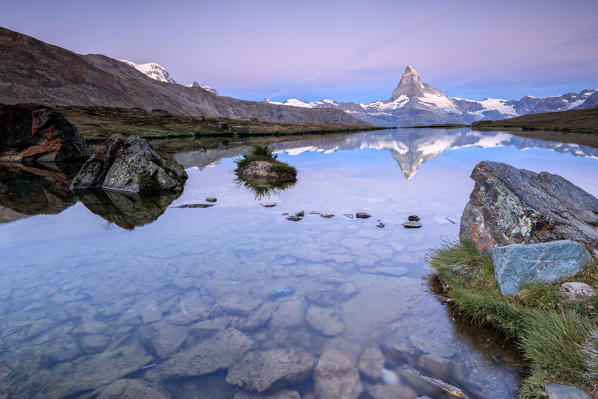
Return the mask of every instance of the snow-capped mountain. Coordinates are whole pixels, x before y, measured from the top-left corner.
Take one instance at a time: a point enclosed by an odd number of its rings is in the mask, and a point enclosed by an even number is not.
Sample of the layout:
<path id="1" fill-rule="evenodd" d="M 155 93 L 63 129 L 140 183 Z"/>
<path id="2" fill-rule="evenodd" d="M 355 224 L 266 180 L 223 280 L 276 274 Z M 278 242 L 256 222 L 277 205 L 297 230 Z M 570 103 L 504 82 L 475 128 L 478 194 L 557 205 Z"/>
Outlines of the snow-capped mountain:
<path id="1" fill-rule="evenodd" d="M 119 60 L 135 68 L 149 77 L 155 80 L 163 82 L 176 84 L 177 82 L 171 78 L 169 72 L 165 68 L 158 64 L 152 62 L 144 64 L 137 64 L 133 62 L 126 60 Z"/>
<path id="2" fill-rule="evenodd" d="M 133 62 L 126 60 L 119 60 L 133 67 L 144 74 L 153 79 L 159 81 L 174 84 L 178 83 L 172 78 L 167 70 L 159 64 L 155 63 L 137 64 Z M 198 87 L 203 89 L 216 95 L 219 95 L 218 91 L 212 87 L 204 85 L 201 85 L 195 81 L 187 87 Z"/>
<path id="3" fill-rule="evenodd" d="M 219 95 L 218 91 L 216 89 L 209 86 L 204 85 L 200 85 L 198 82 L 194 81 L 189 87 L 198 87 L 203 89 L 216 95 Z"/>
<path id="4" fill-rule="evenodd" d="M 350 102 L 340 102 L 327 99 L 313 102 L 307 102 L 294 98 L 281 102 L 264 101 L 271 103 L 291 106 L 313 108 L 333 108 L 340 109 L 361 120 L 380 126 L 405 126 L 444 123 L 470 123 L 475 121 L 487 119 L 496 120 L 534 113 L 561 111 L 577 108 L 589 108 L 598 106 L 598 90 L 585 90 L 579 93 L 570 93 L 555 97 L 541 98 L 526 96 L 519 100 L 492 99 L 488 98 L 478 101 L 449 97 L 441 91 L 422 82 L 420 76 L 412 66 L 407 66 L 398 85 L 393 91 L 390 99 L 361 104 Z"/>

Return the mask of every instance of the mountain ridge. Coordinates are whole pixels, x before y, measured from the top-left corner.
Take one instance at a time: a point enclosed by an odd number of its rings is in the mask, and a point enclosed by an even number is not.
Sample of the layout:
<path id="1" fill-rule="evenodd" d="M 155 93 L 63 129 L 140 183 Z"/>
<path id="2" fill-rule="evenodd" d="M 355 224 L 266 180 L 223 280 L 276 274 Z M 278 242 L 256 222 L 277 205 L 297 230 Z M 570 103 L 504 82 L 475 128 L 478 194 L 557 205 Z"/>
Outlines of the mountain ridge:
<path id="1" fill-rule="evenodd" d="M 243 100 L 217 95 L 201 87 L 191 87 L 155 80 L 124 62 L 99 54 L 81 55 L 60 47 L 45 43 L 32 37 L 0 27 L 0 53 L 4 54 L 0 59 L 0 103 L 44 103 L 52 105 L 71 105 L 153 109 L 158 108 L 177 114 L 218 116 L 236 119 L 253 118 L 268 122 L 301 123 L 332 123 L 350 125 L 365 125 L 366 123 L 340 110 L 334 109 L 309 109 L 283 106 Z"/>
<path id="2" fill-rule="evenodd" d="M 383 126 L 407 126 L 452 123 L 467 124 L 482 120 L 497 120 L 530 114 L 598 107 L 598 90 L 594 89 L 584 90 L 579 93 L 567 93 L 559 96 L 540 98 L 529 96 L 523 97 L 519 100 L 508 100 L 488 98 L 480 100 L 473 100 L 451 97 L 427 84 L 422 82 L 418 73 L 412 66 L 408 65 L 405 70 L 398 85 L 392 92 L 390 99 L 361 104 L 352 102 L 342 102 L 326 99 L 313 102 L 304 101 L 294 98 L 280 102 L 266 101 L 273 104 L 288 105 L 310 108 L 329 108 L 340 109 L 360 119 L 372 124 Z"/>

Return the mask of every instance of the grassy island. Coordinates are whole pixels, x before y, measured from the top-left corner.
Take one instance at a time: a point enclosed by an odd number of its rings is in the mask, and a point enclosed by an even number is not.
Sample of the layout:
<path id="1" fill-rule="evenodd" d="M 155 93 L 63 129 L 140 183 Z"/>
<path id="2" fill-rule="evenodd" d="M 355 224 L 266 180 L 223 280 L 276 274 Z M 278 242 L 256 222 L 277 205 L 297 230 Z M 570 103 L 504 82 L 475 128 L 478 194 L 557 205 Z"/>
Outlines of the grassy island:
<path id="1" fill-rule="evenodd" d="M 524 380 L 520 389 L 520 397 L 526 399 L 543 397 L 543 387 L 549 384 L 561 384 L 572 385 L 589 392 L 595 391 L 598 383 L 598 296 L 584 301 L 571 301 L 564 298 L 558 292 L 558 284 L 530 284 L 511 297 L 502 295 L 494 278 L 494 271 L 491 258 L 477 252 L 473 244 L 465 242 L 457 242 L 444 245 L 432 253 L 429 260 L 431 265 L 436 271 L 445 295 L 450 297 L 456 310 L 478 324 L 488 326 L 501 332 L 519 347 L 530 373 Z M 598 269 L 595 263 L 588 266 L 579 274 L 567 280 L 587 283 L 594 288 L 598 287 Z"/>

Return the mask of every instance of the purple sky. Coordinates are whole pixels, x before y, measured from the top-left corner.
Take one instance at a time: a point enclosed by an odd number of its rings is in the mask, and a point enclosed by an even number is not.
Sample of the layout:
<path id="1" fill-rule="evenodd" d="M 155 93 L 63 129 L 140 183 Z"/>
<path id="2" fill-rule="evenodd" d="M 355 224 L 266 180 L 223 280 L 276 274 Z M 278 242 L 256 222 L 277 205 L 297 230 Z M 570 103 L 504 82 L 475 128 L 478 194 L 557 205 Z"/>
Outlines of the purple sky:
<path id="1" fill-rule="evenodd" d="M 188 84 L 194 80 L 217 88 L 221 94 L 250 100 L 298 98 L 313 100 L 324 98 L 363 102 L 389 98 L 407 64 L 413 65 L 424 81 L 452 96 L 476 99 L 485 97 L 518 98 L 528 94 L 540 97 L 598 87 L 598 0 L 484 1 L 323 1 L 226 1 L 48 1 L 20 0 L 4 2 L 0 16 L 0 25 L 80 53 L 99 53 L 140 63 L 153 61 L 163 65 L 179 83 Z"/>

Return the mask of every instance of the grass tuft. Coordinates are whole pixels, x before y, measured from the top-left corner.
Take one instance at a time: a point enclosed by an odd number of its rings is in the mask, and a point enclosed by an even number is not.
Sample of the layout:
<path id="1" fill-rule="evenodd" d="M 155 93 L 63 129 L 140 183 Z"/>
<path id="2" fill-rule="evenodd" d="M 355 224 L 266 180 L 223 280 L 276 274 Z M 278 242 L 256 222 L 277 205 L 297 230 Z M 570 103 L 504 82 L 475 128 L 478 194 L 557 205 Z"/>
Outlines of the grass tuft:
<path id="1" fill-rule="evenodd" d="M 558 285 L 542 284 L 530 284 L 522 288 L 516 296 L 503 296 L 494 278 L 491 258 L 478 253 L 473 244 L 466 242 L 452 242 L 444 245 L 432 253 L 429 260 L 443 286 L 459 311 L 476 323 L 492 327 L 517 343 L 530 370 L 530 374 L 523 382 L 520 392 L 521 398 L 528 399 L 541 397 L 545 385 L 553 383 L 573 385 L 588 391 L 593 391 L 598 375 L 598 317 L 596 313 L 598 298 L 577 302 L 568 301 L 558 294 Z M 586 282 L 594 287 L 598 287 L 598 270 L 595 263 L 587 266 L 579 275 L 567 280 Z"/>
<path id="2" fill-rule="evenodd" d="M 283 180 L 287 180 L 289 177 L 294 178 L 297 174 L 297 170 L 292 166 L 278 160 L 278 155 L 274 153 L 273 149 L 267 145 L 253 145 L 249 151 L 241 157 L 236 158 L 235 161 L 237 167 L 235 171 L 237 173 L 245 169 L 251 162 L 258 161 L 266 161 L 271 163 L 270 170 L 275 172 L 283 178 Z"/>

